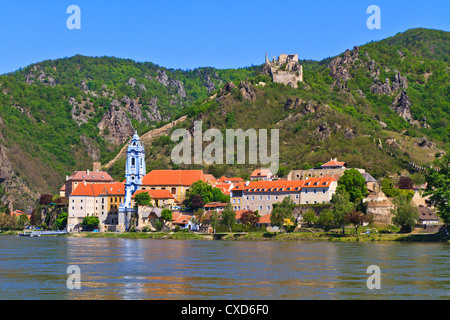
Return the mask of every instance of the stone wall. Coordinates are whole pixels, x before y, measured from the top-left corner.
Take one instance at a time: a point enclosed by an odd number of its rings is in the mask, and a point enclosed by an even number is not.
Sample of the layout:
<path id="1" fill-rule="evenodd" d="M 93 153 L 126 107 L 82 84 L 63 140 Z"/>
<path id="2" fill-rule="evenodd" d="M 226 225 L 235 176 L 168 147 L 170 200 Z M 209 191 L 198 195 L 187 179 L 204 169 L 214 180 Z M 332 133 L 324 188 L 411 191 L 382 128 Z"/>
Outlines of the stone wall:
<path id="1" fill-rule="evenodd" d="M 297 180 L 305 180 L 311 177 L 332 177 L 336 180 L 340 180 L 338 179 L 344 174 L 345 170 L 349 170 L 351 168 L 344 168 L 340 169 L 319 169 L 297 170 L 293 170 L 288 174 L 287 179 L 288 181 Z M 360 173 L 364 173 L 366 171 L 363 169 L 357 169 Z"/>

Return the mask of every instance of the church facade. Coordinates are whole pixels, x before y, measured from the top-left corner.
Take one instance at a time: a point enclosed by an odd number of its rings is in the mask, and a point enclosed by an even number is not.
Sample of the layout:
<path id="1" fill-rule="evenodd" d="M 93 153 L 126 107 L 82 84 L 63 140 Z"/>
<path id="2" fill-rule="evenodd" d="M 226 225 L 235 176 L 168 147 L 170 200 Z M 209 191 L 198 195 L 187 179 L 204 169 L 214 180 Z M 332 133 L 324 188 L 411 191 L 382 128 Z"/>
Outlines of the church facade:
<path id="1" fill-rule="evenodd" d="M 146 174 L 145 153 L 144 147 L 137 133 L 135 133 L 128 145 L 125 173 L 125 194 L 123 203 L 119 206 L 118 215 L 118 224 L 116 230 L 121 232 L 129 230 L 131 220 L 137 211 L 132 205 L 132 197 L 136 190 L 138 190 L 142 183 L 143 179 Z"/>

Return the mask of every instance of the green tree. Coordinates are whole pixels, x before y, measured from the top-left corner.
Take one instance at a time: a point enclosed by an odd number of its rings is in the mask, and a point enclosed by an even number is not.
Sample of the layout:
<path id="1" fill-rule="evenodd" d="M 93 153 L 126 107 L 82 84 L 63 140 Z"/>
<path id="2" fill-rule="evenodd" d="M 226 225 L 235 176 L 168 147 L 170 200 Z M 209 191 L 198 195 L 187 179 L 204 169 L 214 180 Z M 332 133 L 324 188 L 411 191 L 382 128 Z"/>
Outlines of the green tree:
<path id="1" fill-rule="evenodd" d="M 161 213 L 161 217 L 164 221 L 168 222 L 166 221 L 172 221 L 172 217 L 173 215 L 171 210 L 169 209 L 163 209 Z"/>
<path id="2" fill-rule="evenodd" d="M 151 203 L 151 198 L 148 192 L 143 192 L 135 195 L 135 207 L 140 206 L 149 206 Z"/>
<path id="3" fill-rule="evenodd" d="M 345 227 L 348 223 L 345 217 L 349 213 L 354 210 L 355 204 L 350 201 L 350 197 L 349 193 L 342 189 L 339 189 L 333 196 L 331 202 L 334 204 L 333 209 L 333 220 L 335 224 L 341 226 L 343 231 L 343 234 L 345 234 Z"/>
<path id="4" fill-rule="evenodd" d="M 68 213 L 62 212 L 58 217 L 55 222 L 55 226 L 58 230 L 62 230 L 62 229 L 66 228 L 67 225 Z"/>
<path id="5" fill-rule="evenodd" d="M 333 211 L 329 209 L 324 209 L 319 213 L 318 223 L 323 226 L 325 231 L 327 231 L 330 229 L 334 222 L 333 219 Z"/>
<path id="6" fill-rule="evenodd" d="M 393 197 L 396 195 L 394 191 L 394 185 L 390 178 L 391 177 L 386 177 L 382 180 L 381 185 L 381 189 L 384 194 L 388 197 Z"/>
<path id="7" fill-rule="evenodd" d="M 222 212 L 222 225 L 223 225 L 228 228 L 230 232 L 232 231 L 232 227 L 235 223 L 236 217 L 236 213 L 232 210 L 231 205 L 228 205 Z"/>
<path id="8" fill-rule="evenodd" d="M 85 226 L 90 229 L 98 227 L 99 223 L 99 218 L 94 216 L 87 216 L 83 219 L 82 224 L 84 226 Z"/>
<path id="9" fill-rule="evenodd" d="M 278 177 L 282 177 L 286 176 L 288 172 L 286 167 L 282 166 L 281 166 L 278 171 L 277 174 Z"/>
<path id="10" fill-rule="evenodd" d="M 26 214 L 25 213 L 21 215 L 17 218 L 17 228 L 23 229 L 29 222 L 29 220 Z"/>
<path id="11" fill-rule="evenodd" d="M 367 196 L 369 193 L 366 186 L 364 178 L 358 170 L 353 168 L 345 171 L 343 175 L 339 178 L 337 190 L 344 190 L 348 193 L 350 197 L 350 201 L 358 205 L 366 195 Z"/>
<path id="12" fill-rule="evenodd" d="M 315 214 L 315 211 L 311 209 L 308 209 L 303 215 L 303 222 L 304 222 L 310 227 L 317 222 L 318 219 L 317 218 Z"/>
<path id="13" fill-rule="evenodd" d="M 434 162 L 435 166 L 439 168 L 438 172 L 432 168 L 428 168 L 426 176 L 427 186 L 425 194 L 430 196 L 430 200 L 432 204 L 436 207 L 440 216 L 446 224 L 450 224 L 450 167 L 450 154 L 446 153 L 443 157 Z"/>
<path id="14" fill-rule="evenodd" d="M 284 223 L 284 219 L 290 219 L 294 222 L 293 210 L 294 212 L 295 204 L 292 199 L 288 196 L 278 203 L 274 203 L 270 218 L 272 224 L 279 227 L 282 227 Z"/>
<path id="15" fill-rule="evenodd" d="M 401 189 L 395 188 L 393 183 L 389 177 L 386 177 L 381 183 L 381 189 L 383 192 L 387 197 L 391 197 L 393 198 L 401 194 L 406 196 L 409 200 L 411 200 L 414 194 L 414 190 L 405 189 Z"/>
<path id="16" fill-rule="evenodd" d="M 205 215 L 205 213 L 204 209 L 200 208 L 196 210 L 195 213 L 194 218 L 195 216 L 195 223 L 198 224 L 202 223 Z"/>
<path id="17" fill-rule="evenodd" d="M 414 227 L 419 217 L 419 213 L 417 207 L 414 206 L 407 196 L 403 194 L 399 194 L 399 195 L 393 198 L 394 209 L 390 210 L 393 215 L 392 221 L 397 225 L 401 226 L 403 232 L 410 232 Z"/>
<path id="18" fill-rule="evenodd" d="M 213 229 L 213 233 L 215 233 L 216 230 L 219 225 L 219 217 L 218 212 L 214 210 L 211 214 L 210 219 L 210 223 Z"/>
<path id="19" fill-rule="evenodd" d="M 213 187 L 207 183 L 199 180 L 193 183 L 189 189 L 186 194 L 186 203 L 191 209 L 196 209 L 204 205 L 199 206 L 198 196 L 200 196 L 204 204 L 212 202 L 229 202 L 229 197 L 225 196 L 219 188 Z"/>

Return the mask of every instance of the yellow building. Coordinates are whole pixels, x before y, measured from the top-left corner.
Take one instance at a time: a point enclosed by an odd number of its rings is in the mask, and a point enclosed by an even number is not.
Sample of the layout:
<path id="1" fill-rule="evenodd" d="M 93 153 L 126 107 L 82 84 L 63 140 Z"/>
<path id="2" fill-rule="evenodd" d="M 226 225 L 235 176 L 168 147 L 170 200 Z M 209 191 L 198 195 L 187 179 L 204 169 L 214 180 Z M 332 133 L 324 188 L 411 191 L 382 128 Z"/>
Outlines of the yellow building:
<path id="1" fill-rule="evenodd" d="M 163 189 L 165 190 L 155 190 L 149 189 L 151 190 L 137 190 L 133 195 L 131 198 L 131 204 L 134 208 L 135 204 L 135 196 L 141 193 L 147 192 L 149 195 L 151 199 L 151 206 L 156 207 L 162 207 L 167 208 L 175 205 L 177 201 L 176 200 L 169 190 Z"/>
<path id="2" fill-rule="evenodd" d="M 206 182 L 208 181 L 202 170 L 153 170 L 144 176 L 142 183 L 139 189 L 142 190 L 168 190 L 177 202 L 181 203 L 186 198 L 186 193 L 190 188 L 193 183 L 200 180 Z"/>

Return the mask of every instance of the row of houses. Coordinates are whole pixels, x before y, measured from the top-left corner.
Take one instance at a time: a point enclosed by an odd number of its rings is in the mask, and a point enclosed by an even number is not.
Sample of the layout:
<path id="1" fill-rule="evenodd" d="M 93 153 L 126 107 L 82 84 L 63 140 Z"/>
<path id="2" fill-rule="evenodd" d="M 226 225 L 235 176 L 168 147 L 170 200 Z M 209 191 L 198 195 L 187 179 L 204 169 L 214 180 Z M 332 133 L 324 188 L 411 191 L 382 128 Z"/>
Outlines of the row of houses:
<path id="1" fill-rule="evenodd" d="M 284 198 L 289 196 L 295 204 L 320 204 L 329 203 L 336 190 L 337 182 L 333 177 L 322 177 L 320 178 L 310 178 L 306 180 L 292 181 L 285 180 L 267 181 L 252 181 L 238 184 L 231 189 L 230 201 L 234 210 L 258 210 L 259 215 L 266 215 L 271 213 L 274 203 L 281 202 Z"/>
<path id="2" fill-rule="evenodd" d="M 220 190 L 225 194 L 230 196 L 230 205 L 237 214 L 237 222 L 239 222 L 239 212 L 246 210 L 258 211 L 261 218 L 260 225 L 267 224 L 274 205 L 289 196 L 296 205 L 323 204 L 329 203 L 337 187 L 337 181 L 348 169 L 346 163 L 333 159 L 317 168 L 291 171 L 285 179 L 280 179 L 267 169 L 258 169 L 251 172 L 250 181 L 245 181 L 238 177 L 225 177 L 217 178 L 210 174 L 206 174 L 201 170 L 153 170 L 143 175 L 132 194 L 130 206 L 135 207 L 135 198 L 139 193 L 148 192 L 152 201 L 148 208 L 138 208 L 138 226 L 143 227 L 158 217 L 162 208 L 169 208 L 174 210 L 174 218 L 172 224 L 185 228 L 196 230 L 200 227 L 190 222 L 192 214 L 182 213 L 178 210 L 183 202 L 192 184 L 197 181 L 203 181 Z M 60 194 L 68 199 L 68 227 L 69 231 L 80 228 L 84 217 L 95 216 L 99 218 L 101 231 L 114 230 L 120 220 L 120 207 L 125 202 L 127 182 L 116 182 L 108 173 L 101 171 L 97 165 L 93 171 L 79 171 L 67 177 L 64 186 L 60 189 Z M 362 169 L 356 169 L 362 174 L 366 181 L 366 185 L 371 194 L 365 200 L 368 204 L 368 211 L 373 211 L 376 218 L 383 222 L 390 223 L 390 212 L 393 204 L 383 196 L 377 180 Z M 221 212 L 226 204 L 206 204 L 204 208 L 206 220 L 214 210 Z M 133 154 L 129 155 L 133 161 Z"/>
<path id="3" fill-rule="evenodd" d="M 119 207 L 124 201 L 126 190 L 125 182 L 115 182 L 108 173 L 99 171 L 93 172 L 88 170 L 84 171 L 76 172 L 68 178 L 59 192 L 68 198 L 68 226 L 71 231 L 81 227 L 82 220 L 87 216 L 95 216 L 99 218 L 100 222 L 100 227 L 102 231 L 111 230 L 111 226 L 117 225 L 119 218 Z M 202 170 L 153 170 L 143 177 L 142 183 L 131 198 L 131 206 L 135 206 L 134 199 L 140 193 L 146 192 L 150 195 L 151 201 L 151 206 L 155 207 L 172 208 L 182 203 L 191 185 L 197 181 L 209 182 L 208 178 L 213 178 L 204 174 Z M 227 187 L 230 188 L 231 184 L 226 186 L 218 183 L 218 187 L 225 192 Z"/>

